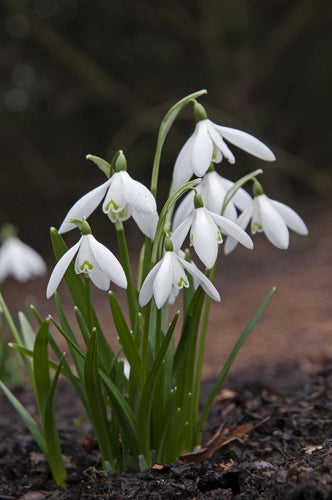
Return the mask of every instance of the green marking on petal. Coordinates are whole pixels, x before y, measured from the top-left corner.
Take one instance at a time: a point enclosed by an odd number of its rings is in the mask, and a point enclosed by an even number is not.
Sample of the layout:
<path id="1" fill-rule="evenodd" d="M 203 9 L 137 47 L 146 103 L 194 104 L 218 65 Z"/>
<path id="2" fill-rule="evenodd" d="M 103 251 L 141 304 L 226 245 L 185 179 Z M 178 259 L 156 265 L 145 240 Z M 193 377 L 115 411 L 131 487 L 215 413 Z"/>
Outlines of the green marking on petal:
<path id="1" fill-rule="evenodd" d="M 263 230 L 263 226 L 257 222 L 253 222 L 251 228 L 253 233 L 260 232 L 264 231 Z"/>
<path id="2" fill-rule="evenodd" d="M 80 269 L 82 271 L 86 271 L 84 270 L 91 271 L 93 270 L 93 265 L 88 261 L 86 260 L 81 264 Z"/>
<path id="3" fill-rule="evenodd" d="M 224 241 L 223 240 L 222 236 L 219 230 L 217 232 L 217 240 L 218 244 L 220 244 Z"/>
<path id="4" fill-rule="evenodd" d="M 108 204 L 106 206 L 106 211 L 117 211 L 119 210 L 119 206 L 112 200 L 110 200 Z"/>
<path id="5" fill-rule="evenodd" d="M 179 288 L 185 287 L 187 288 L 189 287 L 189 283 L 188 282 L 185 278 L 181 277 L 182 278 L 178 281 L 177 286 Z"/>

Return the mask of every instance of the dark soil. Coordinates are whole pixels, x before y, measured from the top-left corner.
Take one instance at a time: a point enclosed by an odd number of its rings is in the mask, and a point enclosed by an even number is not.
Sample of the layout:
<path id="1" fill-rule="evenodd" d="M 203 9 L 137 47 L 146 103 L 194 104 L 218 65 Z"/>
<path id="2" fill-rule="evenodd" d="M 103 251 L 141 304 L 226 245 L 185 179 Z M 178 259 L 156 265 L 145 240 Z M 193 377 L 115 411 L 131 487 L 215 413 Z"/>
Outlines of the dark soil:
<path id="1" fill-rule="evenodd" d="M 169 499 L 182 498 L 213 499 L 253 499 L 322 500 L 332 499 L 332 419 L 332 361 L 327 359 L 313 361 L 308 358 L 300 364 L 289 363 L 264 370 L 264 378 L 261 370 L 239 372 L 229 378 L 227 384 L 216 400 L 207 425 L 205 443 L 219 429 L 218 447 L 211 457 L 207 458 L 213 450 L 212 446 L 202 453 L 187 457 L 173 465 L 156 464 L 153 468 L 141 473 L 129 472 L 107 476 L 102 472 L 99 454 L 94 445 L 94 440 L 81 408 L 73 404 L 72 390 L 65 381 L 61 381 L 58 390 L 57 399 L 61 438 L 68 474 L 68 490 L 56 488 L 44 458 L 37 446 L 3 395 L 1 396 L 0 439 L 0 499 L 40 500 L 45 499 Z M 30 392 L 22 389 L 17 395 L 33 414 L 34 408 Z M 209 382 L 203 384 L 203 396 L 207 393 Z"/>

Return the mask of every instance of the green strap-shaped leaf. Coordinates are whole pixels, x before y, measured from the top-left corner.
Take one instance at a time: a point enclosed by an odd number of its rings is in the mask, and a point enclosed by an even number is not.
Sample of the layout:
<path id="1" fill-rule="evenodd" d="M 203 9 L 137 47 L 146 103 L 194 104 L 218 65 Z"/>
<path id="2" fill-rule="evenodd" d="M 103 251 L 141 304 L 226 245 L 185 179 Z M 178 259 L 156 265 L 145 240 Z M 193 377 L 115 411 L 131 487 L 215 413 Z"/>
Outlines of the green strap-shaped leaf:
<path id="1" fill-rule="evenodd" d="M 35 340 L 33 355 L 33 370 L 35 379 L 37 404 L 43 421 L 44 419 L 45 408 L 51 384 L 50 380 L 48 360 L 48 348 L 49 326 L 49 320 L 45 320 L 40 327 Z"/>
<path id="2" fill-rule="evenodd" d="M 9 326 L 11 332 L 17 344 L 24 344 L 23 339 L 18 329 L 17 328 L 13 319 L 1 294 L 0 295 L 0 307 L 5 318 Z M 30 361 L 24 356 L 22 356 L 22 360 L 24 364 L 26 370 L 32 387 L 36 394 L 35 382 L 33 374 L 33 370 L 32 370 Z"/>
<path id="3" fill-rule="evenodd" d="M 34 353 L 33 351 L 28 349 L 24 346 L 13 343 L 9 343 L 10 348 L 11 347 L 22 354 L 30 358 L 34 358 Z M 51 360 L 49 360 L 49 367 L 55 371 L 58 369 L 58 363 L 54 362 Z M 61 374 L 65 376 L 66 376 L 66 372 L 62 367 L 61 372 Z"/>
<path id="4" fill-rule="evenodd" d="M 195 328 L 198 329 L 199 325 L 197 316 L 199 316 L 201 311 L 205 296 L 203 289 L 200 286 L 196 291 L 194 295 L 188 308 L 187 313 L 184 319 L 183 326 L 181 332 L 180 339 L 178 343 L 174 357 L 173 376 L 177 376 L 180 371 L 183 367 L 187 360 L 188 353 L 190 348 L 190 344 L 192 340 Z"/>
<path id="5" fill-rule="evenodd" d="M 36 441 L 39 447 L 45 456 L 47 456 L 47 451 L 46 442 L 42 432 L 36 422 L 12 393 L 5 385 L 1 380 L 0 382 L 0 387 L 25 424 Z"/>
<path id="6" fill-rule="evenodd" d="M 22 312 L 19 312 L 18 315 L 20 326 L 24 344 L 27 349 L 32 350 L 34 345 L 35 338 L 35 334 L 30 324 L 30 323 L 26 317 Z"/>
<path id="7" fill-rule="evenodd" d="M 124 353 L 130 365 L 131 369 L 133 369 L 135 373 L 137 380 L 139 380 L 140 366 L 140 359 L 137 347 L 134 341 L 132 334 L 127 325 L 126 321 L 124 317 L 121 309 L 114 294 L 111 292 L 109 295 L 110 304 L 112 312 L 114 323 L 117 330 L 120 341 L 123 348 Z"/>
<path id="8" fill-rule="evenodd" d="M 83 378 L 83 362 L 82 358 L 81 353 L 77 351 L 78 343 L 76 337 L 71 327 L 64 311 L 59 297 L 57 293 L 55 293 L 55 301 L 60 322 L 62 327 L 62 331 L 66 333 L 66 339 L 70 339 L 70 342 L 68 342 L 68 346 L 76 368 L 78 374 L 81 379 Z"/>
<path id="9" fill-rule="evenodd" d="M 109 376 L 100 370 L 99 374 L 103 382 L 111 403 L 112 412 L 116 417 L 121 430 L 121 435 L 126 447 L 131 450 L 133 456 L 138 456 L 139 448 L 137 421 L 133 412 L 123 395 L 118 389 Z"/>
<path id="10" fill-rule="evenodd" d="M 243 331 L 225 363 L 217 378 L 205 404 L 197 427 L 196 438 L 198 440 L 213 402 L 219 391 L 232 364 L 238 352 L 248 337 L 254 327 L 261 317 L 269 303 L 276 289 L 274 286 L 271 290 L 262 303 L 251 320 Z"/>
<path id="11" fill-rule="evenodd" d="M 92 421 L 102 458 L 104 466 L 110 465 L 112 471 L 114 471 L 116 453 L 114 453 L 114 445 L 118 443 L 112 444 L 110 428 L 110 423 L 107 416 L 107 412 L 102 393 L 100 380 L 98 370 L 97 357 L 96 332 L 94 329 L 91 333 L 90 341 L 86 355 L 84 369 L 84 378 L 86 394 L 90 409 L 90 417 Z"/>
<path id="12" fill-rule="evenodd" d="M 141 445 L 141 451 L 144 456 L 148 464 L 150 460 L 150 433 L 151 411 L 154 397 L 154 391 L 158 380 L 158 376 L 162 366 L 163 366 L 163 360 L 172 337 L 173 336 L 179 313 L 177 313 L 174 317 L 165 336 L 157 356 L 156 357 L 146 381 L 144 387 L 142 394 L 138 417 L 138 425 L 139 437 Z"/>
<path id="13" fill-rule="evenodd" d="M 54 479 L 59 486 L 66 487 L 67 485 L 65 481 L 66 471 L 62 457 L 61 449 L 54 408 L 54 398 L 55 390 L 62 367 L 64 357 L 62 357 L 59 364 L 51 385 L 46 401 L 44 419 L 44 430 L 47 449 L 47 457 Z"/>

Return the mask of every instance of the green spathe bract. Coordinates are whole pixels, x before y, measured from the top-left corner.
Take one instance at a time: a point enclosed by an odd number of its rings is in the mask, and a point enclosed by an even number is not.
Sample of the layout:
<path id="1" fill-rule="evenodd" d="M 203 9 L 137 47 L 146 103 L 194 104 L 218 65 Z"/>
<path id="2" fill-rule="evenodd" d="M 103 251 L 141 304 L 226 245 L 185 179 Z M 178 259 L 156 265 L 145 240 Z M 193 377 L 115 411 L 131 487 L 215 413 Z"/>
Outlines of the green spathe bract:
<path id="1" fill-rule="evenodd" d="M 179 293 L 183 294 L 182 312 L 176 312 L 173 318 L 169 318 L 169 303 L 160 301 L 158 308 L 154 300 L 139 302 L 140 290 L 147 276 L 154 287 L 162 287 L 161 279 L 153 281 L 151 277 L 166 252 L 180 252 L 170 240 L 172 218 L 175 205 L 181 197 L 200 183 L 201 179 L 193 179 L 174 191 L 170 187 L 170 195 L 161 210 L 153 241 L 146 237 L 140 253 L 138 279 L 134 275 L 123 222 L 115 222 L 121 261 L 127 280 L 127 311 L 122 310 L 114 292 L 110 292 L 108 298 L 113 324 L 107 333 L 101 328 L 91 296 L 89 274 L 85 274 L 84 279 L 76 273 L 72 261 L 63 276 L 74 304 L 75 324 L 70 323 L 57 291 L 54 296 L 58 318 L 49 317 L 44 320 L 33 306 L 32 311 L 39 326 L 36 337 L 27 318 L 22 314 L 17 328 L 1 296 L 0 306 L 13 334 L 15 343 L 10 345 L 21 354 L 35 395 L 40 417 L 40 425 L 34 420 L 4 384 L 0 383 L 1 388 L 19 413 L 48 460 L 54 479 L 58 485 L 65 486 L 66 473 L 61 454 L 61 449 L 53 403 L 58 376 L 66 377 L 73 386 L 89 417 L 97 439 L 103 467 L 108 473 L 129 469 L 143 470 L 156 462 L 174 462 L 183 452 L 190 452 L 200 444 L 203 427 L 214 399 L 238 351 L 263 313 L 274 292 L 273 288 L 241 335 L 218 376 L 201 414 L 199 408 L 202 366 L 210 303 L 216 264 L 204 275 L 195 269 L 188 250 L 180 260 L 183 266 L 180 282 L 173 276 L 162 275 L 168 280 L 169 302 L 174 301 Z M 162 149 L 171 126 L 183 108 L 194 103 L 196 116 L 203 108 L 195 101 L 207 91 L 201 90 L 182 99 L 167 112 L 160 126 L 152 170 L 151 192 L 156 197 Z M 87 158 L 93 162 L 110 178 L 127 167 L 123 153 L 119 149 L 111 163 L 90 154 Z M 50 232 L 55 256 L 58 261 L 68 250 L 65 240 L 53 227 Z M 244 184 L 260 174 L 260 169 L 237 181 L 225 196 L 221 216 L 230 200 Z M 54 331 L 66 341 L 72 362 L 68 363 L 58 345 Z M 84 219 L 71 221 L 90 235 L 90 227 Z M 114 351 L 108 340 L 110 335 L 117 335 L 120 347 Z M 204 206 L 200 196 L 196 194 L 194 209 Z M 175 340 L 174 332 L 177 327 L 179 339 Z M 96 286 L 102 281 L 101 275 L 96 281 Z M 180 289 L 184 283 L 188 288 Z M 53 351 L 51 360 L 49 350 Z"/>

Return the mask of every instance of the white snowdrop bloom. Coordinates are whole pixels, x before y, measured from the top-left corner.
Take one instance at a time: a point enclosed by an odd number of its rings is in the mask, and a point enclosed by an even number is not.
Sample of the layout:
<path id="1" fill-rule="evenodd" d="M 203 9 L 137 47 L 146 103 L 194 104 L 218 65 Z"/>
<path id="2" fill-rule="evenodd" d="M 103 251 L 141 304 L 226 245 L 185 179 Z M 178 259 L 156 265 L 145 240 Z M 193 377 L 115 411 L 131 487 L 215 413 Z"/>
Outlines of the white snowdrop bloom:
<path id="1" fill-rule="evenodd" d="M 123 288 L 127 288 L 127 280 L 123 269 L 120 263 L 110 250 L 96 240 L 92 234 L 83 234 L 78 242 L 61 257 L 57 263 L 51 275 L 47 288 L 46 296 L 49 298 L 54 294 L 68 267 L 76 254 L 75 265 L 75 271 L 77 274 L 82 273 L 87 273 L 91 279 L 95 286 L 103 290 L 108 290 L 110 285 L 110 281 Z"/>
<path id="2" fill-rule="evenodd" d="M 4 281 L 7 277 L 12 277 L 20 282 L 24 282 L 30 279 L 44 275 L 46 272 L 47 268 L 45 263 L 41 256 L 33 249 L 24 243 L 16 236 L 10 236 L 5 240 L 0 249 L 0 283 Z"/>
<path id="3" fill-rule="evenodd" d="M 196 186 L 196 191 L 201 195 L 205 207 L 210 211 L 219 215 L 220 215 L 227 191 L 235 184 L 233 182 L 221 176 L 216 171 L 211 171 L 204 175 L 201 183 Z M 242 211 L 252 203 L 252 197 L 242 188 L 240 187 L 227 205 L 223 215 L 227 218 L 235 221 L 238 215 L 236 208 Z M 194 211 L 194 192 L 192 189 L 179 205 L 174 215 L 172 226 L 174 231 L 178 227 L 180 223 L 188 217 Z"/>
<path id="4" fill-rule="evenodd" d="M 76 227 L 68 220 L 73 219 L 77 219 L 88 218 L 91 214 L 104 199 L 102 209 L 108 216 L 112 222 L 127 220 L 132 216 L 142 232 L 147 236 L 152 239 L 154 236 L 158 218 L 156 203 L 155 199 L 151 192 L 141 183 L 132 179 L 126 171 L 122 170 L 113 174 L 112 177 L 100 186 L 92 190 L 77 201 L 69 211 L 59 229 L 59 233 L 64 233 Z"/>
<path id="5" fill-rule="evenodd" d="M 181 150 L 176 160 L 173 172 L 173 187 L 176 190 L 189 180 L 194 175 L 201 177 L 206 173 L 212 161 L 219 163 L 224 158 L 228 160 L 231 164 L 235 164 L 235 157 L 224 141 L 225 140 L 245 151 L 261 159 L 268 161 L 274 161 L 275 157 L 272 151 L 263 143 L 252 135 L 237 129 L 218 125 L 206 118 L 197 122 L 194 132 L 184 145 Z"/>
<path id="6" fill-rule="evenodd" d="M 269 241 L 275 246 L 281 249 L 287 249 L 289 245 L 289 228 L 301 235 L 307 235 L 308 231 L 307 227 L 299 215 L 292 209 L 286 205 L 277 201 L 270 199 L 264 194 L 260 194 L 253 199 L 251 205 L 247 207 L 237 220 L 238 224 L 245 230 L 251 219 L 251 230 L 252 234 L 259 232 L 264 232 Z M 238 242 L 229 235 L 225 243 L 224 251 L 227 255 L 236 247 Z"/>
<path id="7" fill-rule="evenodd" d="M 139 302 L 141 306 L 146 305 L 154 295 L 155 303 L 159 309 L 170 299 L 174 301 L 177 295 L 177 291 L 185 287 L 189 287 L 189 281 L 187 276 L 185 270 L 189 272 L 199 283 L 207 294 L 216 301 L 220 301 L 220 295 L 210 280 L 192 263 L 188 262 L 173 251 L 166 251 L 163 257 L 152 269 L 147 276 L 141 288 L 139 296 Z"/>
<path id="8" fill-rule="evenodd" d="M 246 247 L 252 249 L 254 244 L 251 239 L 239 225 L 223 216 L 211 212 L 205 207 L 201 206 L 194 209 L 193 213 L 182 222 L 173 233 L 171 239 L 174 245 L 174 249 L 177 250 L 181 247 L 189 231 L 190 231 L 190 243 L 194 248 L 196 253 L 200 259 L 208 269 L 212 268 L 216 261 L 218 253 L 218 245 L 223 242 L 222 234 L 234 236 L 233 237 L 239 242 Z"/>

